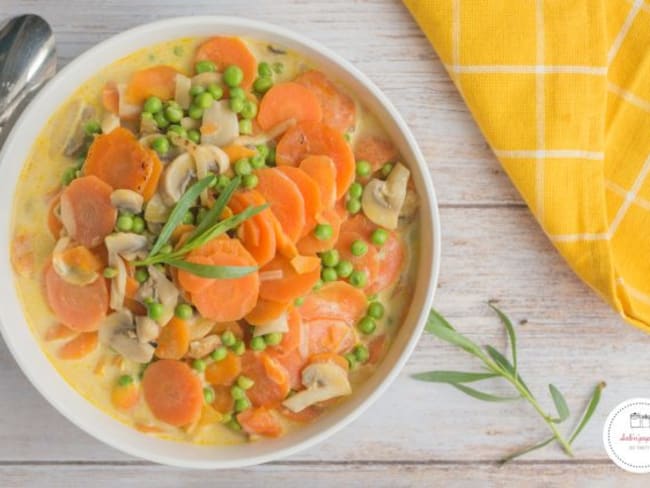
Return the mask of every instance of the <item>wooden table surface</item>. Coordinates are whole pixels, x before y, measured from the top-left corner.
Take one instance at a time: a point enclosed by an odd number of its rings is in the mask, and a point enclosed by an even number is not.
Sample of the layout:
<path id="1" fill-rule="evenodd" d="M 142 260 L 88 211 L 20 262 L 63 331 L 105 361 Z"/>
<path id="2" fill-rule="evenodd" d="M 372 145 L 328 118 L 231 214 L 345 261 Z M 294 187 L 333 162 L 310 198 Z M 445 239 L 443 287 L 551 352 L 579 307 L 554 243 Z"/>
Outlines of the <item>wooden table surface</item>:
<path id="1" fill-rule="evenodd" d="M 443 385 L 417 383 L 409 374 L 430 369 L 470 369 L 476 366 L 453 348 L 425 335 L 402 373 L 380 400 L 361 418 L 319 446 L 280 461 L 253 468 L 220 473 L 164 468 L 127 456 L 91 438 L 57 413 L 31 386 L 0 341 L 0 486 L 203 486 L 226 481 L 229 486 L 456 486 L 554 486 L 639 486 L 642 476 L 623 473 L 608 460 L 600 438 L 606 414 L 618 403 L 630 397 L 649 396 L 648 362 L 649 336 L 627 325 L 575 276 L 549 243 L 496 161 L 428 42 L 399 1 L 321 0 L 188 0 L 128 1 L 106 0 L 0 0 L 0 18 L 27 12 L 39 13 L 54 26 L 61 66 L 96 43 L 133 26 L 162 18 L 196 14 L 216 14 L 245 16 L 282 25 L 325 44 L 361 69 L 387 94 L 412 128 L 429 164 L 439 198 L 442 221 L 442 271 L 435 306 L 461 329 L 478 342 L 506 345 L 503 331 L 484 302 L 495 298 L 519 323 L 521 369 L 531 388 L 551 407 L 545 392 L 550 381 L 565 391 L 571 409 L 579 411 L 598 380 L 607 381 L 600 409 L 575 446 L 575 459 L 568 459 L 553 445 L 500 469 L 494 461 L 514 449 L 547 437 L 545 427 L 525 403 L 487 404 L 469 398 Z"/>

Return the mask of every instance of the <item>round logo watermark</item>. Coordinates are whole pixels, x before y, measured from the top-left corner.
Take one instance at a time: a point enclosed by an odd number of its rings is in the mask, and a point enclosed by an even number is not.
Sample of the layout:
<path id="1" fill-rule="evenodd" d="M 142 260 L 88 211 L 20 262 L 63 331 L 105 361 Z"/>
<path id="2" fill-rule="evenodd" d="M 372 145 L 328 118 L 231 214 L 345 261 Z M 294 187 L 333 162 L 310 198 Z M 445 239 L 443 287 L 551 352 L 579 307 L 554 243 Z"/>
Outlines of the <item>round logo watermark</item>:
<path id="1" fill-rule="evenodd" d="M 650 399 L 637 398 L 624 401 L 615 407 L 606 420 L 603 432 L 603 440 L 606 451 L 611 460 L 622 469 L 635 473 L 650 473 Z"/>

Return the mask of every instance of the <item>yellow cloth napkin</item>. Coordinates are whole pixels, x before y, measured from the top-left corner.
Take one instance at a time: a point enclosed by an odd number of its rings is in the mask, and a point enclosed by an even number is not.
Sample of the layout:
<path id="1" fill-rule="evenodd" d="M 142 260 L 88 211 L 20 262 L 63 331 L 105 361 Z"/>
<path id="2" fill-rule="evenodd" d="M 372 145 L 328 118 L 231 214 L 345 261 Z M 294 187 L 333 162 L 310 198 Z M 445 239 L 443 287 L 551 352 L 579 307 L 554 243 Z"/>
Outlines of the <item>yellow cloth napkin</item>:
<path id="1" fill-rule="evenodd" d="M 550 239 L 578 275 L 614 307 L 628 322 L 650 333 L 650 3 L 636 0 L 403 0 L 437 51 L 498 159 Z"/>

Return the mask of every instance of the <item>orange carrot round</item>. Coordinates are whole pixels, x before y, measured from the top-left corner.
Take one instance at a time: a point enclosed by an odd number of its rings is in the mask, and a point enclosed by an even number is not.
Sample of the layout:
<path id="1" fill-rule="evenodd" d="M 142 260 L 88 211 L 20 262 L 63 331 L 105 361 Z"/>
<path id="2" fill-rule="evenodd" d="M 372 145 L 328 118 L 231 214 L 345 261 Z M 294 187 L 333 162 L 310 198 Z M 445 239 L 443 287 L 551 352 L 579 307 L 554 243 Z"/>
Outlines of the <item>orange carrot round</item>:
<path id="1" fill-rule="evenodd" d="M 354 345 L 356 341 L 353 327 L 342 320 L 330 319 L 318 319 L 305 322 L 308 335 L 309 353 L 312 355 L 323 353 L 343 353 L 351 349 Z"/>
<path id="2" fill-rule="evenodd" d="M 281 342 L 269 349 L 280 354 L 286 354 L 298 348 L 302 339 L 302 321 L 300 313 L 293 306 L 288 310 L 287 317 L 288 332 L 284 333 Z"/>
<path id="3" fill-rule="evenodd" d="M 214 400 L 211 405 L 217 411 L 223 414 L 229 413 L 233 410 L 234 404 L 234 400 L 232 397 L 230 390 L 230 386 L 220 385 L 215 385 L 214 383 L 212 387 L 214 392 Z"/>
<path id="4" fill-rule="evenodd" d="M 300 314 L 305 322 L 317 319 L 327 319 L 342 320 L 352 327 L 365 314 L 368 303 L 366 296 L 362 291 L 343 281 L 337 281 L 324 284 L 320 289 L 308 295 L 300 308 Z"/>
<path id="5" fill-rule="evenodd" d="M 237 65 L 242 69 L 244 76 L 241 86 L 246 89 L 250 88 L 256 76 L 257 66 L 257 61 L 244 42 L 238 38 L 234 37 L 228 37 L 218 36 L 209 39 L 200 45 L 197 49 L 195 57 L 195 61 L 210 60 L 214 62 L 220 71 L 231 65 Z"/>
<path id="6" fill-rule="evenodd" d="M 307 157 L 301 161 L 299 167 L 315 180 L 319 186 L 322 204 L 322 209 L 328 209 L 334 206 L 336 201 L 336 168 L 331 158 L 327 156 L 317 155 Z"/>
<path id="7" fill-rule="evenodd" d="M 276 352 L 272 349 L 269 349 L 268 353 L 281 365 L 286 369 L 289 376 L 289 381 L 291 389 L 295 390 L 299 390 L 303 389 L 301 373 L 306 361 L 302 356 L 299 350 L 296 348 L 287 353 L 281 354 Z"/>
<path id="8" fill-rule="evenodd" d="M 283 230 L 292 241 L 296 242 L 302 233 L 305 226 L 305 206 L 304 199 L 298 186 L 288 177 L 277 168 L 266 168 L 256 171 L 258 182 L 257 190 L 265 199 L 269 204 L 271 210 L 279 222 Z"/>
<path id="9" fill-rule="evenodd" d="M 294 119 L 298 122 L 307 121 L 320 121 L 322 118 L 322 110 L 318 98 L 308 89 L 300 84 L 292 82 L 276 83 L 264 96 L 260 102 L 257 122 L 263 130 L 268 130 L 278 124 L 290 119 Z"/>
<path id="10" fill-rule="evenodd" d="M 239 237 L 246 248 L 260 266 L 264 265 L 272 259 L 275 253 L 277 244 L 275 231 L 272 219 L 273 217 L 270 209 L 266 209 L 260 213 L 245 221 L 239 228 Z M 230 207 L 235 214 L 240 213 L 250 206 L 258 206 L 267 203 L 264 198 L 258 191 L 252 191 L 236 192 L 232 197 L 229 203 Z"/>
<path id="11" fill-rule="evenodd" d="M 376 259 L 379 271 L 368 289 L 368 293 L 372 294 L 380 292 L 396 283 L 401 273 L 404 264 L 406 252 L 402 240 L 396 232 L 390 231 L 387 240 L 378 250 L 376 254 Z"/>
<path id="12" fill-rule="evenodd" d="M 237 420 L 246 433 L 270 437 L 277 437 L 281 435 L 283 431 L 282 426 L 271 410 L 261 407 L 260 408 L 248 409 L 242 412 L 237 415 Z"/>
<path id="13" fill-rule="evenodd" d="M 274 406 L 280 403 L 286 396 L 290 389 L 288 373 L 285 368 L 268 354 L 264 352 L 258 353 L 247 351 L 242 357 L 242 374 L 254 381 L 254 385 L 247 391 L 247 395 L 251 402 L 256 406 Z"/>
<path id="14" fill-rule="evenodd" d="M 232 352 L 229 352 L 224 359 L 210 363 L 205 370 L 205 376 L 206 380 L 213 385 L 229 386 L 233 384 L 241 372 L 242 367 L 241 358 Z"/>
<path id="15" fill-rule="evenodd" d="M 373 172 L 377 170 L 385 163 L 394 161 L 399 157 L 399 153 L 393 144 L 389 140 L 379 137 L 370 135 L 366 135 L 361 137 L 356 141 L 355 146 L 354 154 L 357 160 L 365 160 L 371 163 Z"/>
<path id="16" fill-rule="evenodd" d="M 214 279 L 202 277 L 184 270 L 180 269 L 177 272 L 177 276 L 180 286 L 186 291 L 190 293 L 196 293 L 200 292 L 209 286 L 214 282 Z M 213 265 L 212 257 L 196 255 L 191 255 L 185 258 L 185 261 L 192 263 L 204 265 Z"/>
<path id="17" fill-rule="evenodd" d="M 313 230 L 317 224 L 317 220 L 323 209 L 319 185 L 313 178 L 300 168 L 288 166 L 281 166 L 277 168 L 296 184 L 303 197 L 304 202 L 305 224 L 300 237 L 303 237 Z"/>
<path id="18" fill-rule="evenodd" d="M 155 350 L 156 357 L 163 359 L 181 359 L 187 352 L 189 348 L 190 338 L 190 331 L 187 322 L 179 318 L 174 316 L 170 320 L 161 330 L 160 334 L 157 340 L 157 346 Z"/>
<path id="19" fill-rule="evenodd" d="M 279 165 L 297 166 L 307 155 L 326 155 L 332 159 L 336 167 L 336 179 L 337 199 L 341 198 L 347 191 L 355 176 L 355 163 L 354 156 L 348 144 L 342 134 L 335 129 L 319 122 L 306 121 L 298 124 L 288 130 L 281 138 L 276 149 L 276 160 Z"/>
<path id="20" fill-rule="evenodd" d="M 261 269 L 260 273 L 265 273 L 271 271 L 278 271 L 282 274 L 282 278 L 265 280 L 260 284 L 260 297 L 267 300 L 279 302 L 291 302 L 296 298 L 304 295 L 309 292 L 320 278 L 320 270 L 318 269 L 308 273 L 298 274 L 294 269 L 289 260 L 282 256 L 278 255 L 269 263 Z"/>
<path id="21" fill-rule="evenodd" d="M 338 214 L 334 209 L 327 209 L 322 211 L 318 219 L 319 223 L 328 224 L 332 227 L 333 231 L 332 236 L 328 239 L 322 240 L 317 238 L 312 232 L 303 237 L 297 244 L 297 248 L 300 253 L 306 255 L 314 254 L 328 250 L 334 247 L 335 244 L 339 237 L 341 225 L 341 219 Z"/>
<path id="22" fill-rule="evenodd" d="M 203 403 L 203 394 L 201 381 L 188 365 L 180 361 L 165 359 L 151 363 L 145 370 L 142 381 L 142 387 L 145 399 L 151 411 L 156 418 L 171 425 L 179 427 L 192 423 L 200 417 Z"/>
<path id="23" fill-rule="evenodd" d="M 96 349 L 98 342 L 98 336 L 97 332 L 86 332 L 78 335 L 74 338 L 64 344 L 58 351 L 58 355 L 61 359 L 70 360 L 74 360 L 81 359 L 91 353 Z"/>
<path id="24" fill-rule="evenodd" d="M 110 196 L 113 188 L 95 176 L 86 176 L 74 180 L 66 187 L 61 196 L 61 217 L 71 238 L 90 249 L 102 243 L 105 237 L 113 231 L 118 211 L 111 205 Z"/>
<path id="25" fill-rule="evenodd" d="M 63 324 L 56 324 L 49 327 L 46 331 L 44 336 L 44 340 L 48 342 L 50 341 L 54 341 L 75 336 L 76 332 Z"/>
<path id="26" fill-rule="evenodd" d="M 136 71 L 131 78 L 126 91 L 126 97 L 130 104 L 142 104 L 148 97 L 155 96 L 163 100 L 167 100 L 173 98 L 175 90 L 176 78 L 177 70 L 172 67 L 163 65 L 159 65 Z"/>
<path id="27" fill-rule="evenodd" d="M 263 325 L 276 319 L 282 315 L 287 310 L 289 306 L 288 302 L 283 303 L 270 301 L 262 299 L 260 299 L 252 310 L 245 317 L 246 321 L 253 325 Z"/>

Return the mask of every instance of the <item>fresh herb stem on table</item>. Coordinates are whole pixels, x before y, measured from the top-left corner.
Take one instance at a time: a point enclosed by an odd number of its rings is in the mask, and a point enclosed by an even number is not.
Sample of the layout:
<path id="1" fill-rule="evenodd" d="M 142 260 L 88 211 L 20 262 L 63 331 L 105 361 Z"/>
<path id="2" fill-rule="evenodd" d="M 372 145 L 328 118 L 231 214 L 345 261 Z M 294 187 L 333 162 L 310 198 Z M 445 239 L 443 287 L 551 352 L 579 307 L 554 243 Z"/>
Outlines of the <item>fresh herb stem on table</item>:
<path id="1" fill-rule="evenodd" d="M 552 435 L 541 442 L 515 452 L 500 460 L 502 464 L 515 458 L 545 446 L 554 441 L 558 443 L 568 456 L 573 456 L 572 444 L 591 418 L 598 405 L 605 383 L 601 382 L 597 384 L 589 401 L 580 419 L 568 437 L 561 433 L 557 426 L 569 418 L 570 410 L 562 393 L 553 384 L 549 384 L 549 391 L 557 412 L 557 416 L 546 412 L 519 374 L 517 360 L 517 339 L 514 326 L 509 318 L 493 304 L 489 303 L 490 307 L 497 313 L 505 328 L 509 339 L 512 361 L 508 359 L 496 349 L 489 345 L 481 347 L 459 332 L 437 311 L 431 310 L 426 327 L 428 332 L 445 341 L 462 349 L 482 362 L 486 372 L 433 371 L 414 374 L 414 378 L 423 381 L 449 384 L 471 397 L 484 401 L 495 402 L 526 400 L 546 423 Z M 501 396 L 488 393 L 470 387 L 466 384 L 491 378 L 500 378 L 511 384 L 518 393 L 513 396 Z"/>

